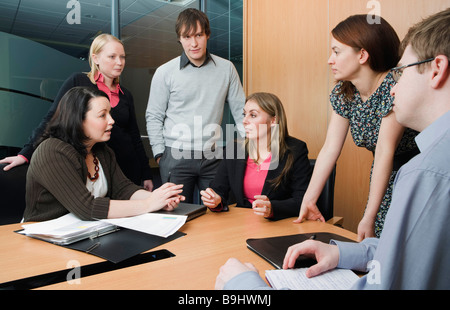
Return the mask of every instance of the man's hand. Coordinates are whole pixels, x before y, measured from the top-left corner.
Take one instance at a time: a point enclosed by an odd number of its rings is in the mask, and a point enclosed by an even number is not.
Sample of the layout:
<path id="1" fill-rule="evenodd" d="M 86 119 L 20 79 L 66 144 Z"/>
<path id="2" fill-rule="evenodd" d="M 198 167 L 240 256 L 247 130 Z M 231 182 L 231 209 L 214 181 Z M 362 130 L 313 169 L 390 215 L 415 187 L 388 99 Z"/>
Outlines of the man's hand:
<path id="1" fill-rule="evenodd" d="M 250 263 L 241 263 L 238 259 L 234 258 L 230 258 L 220 269 L 219 274 L 216 279 L 215 288 L 217 290 L 223 290 L 226 283 L 234 277 L 242 273 L 249 271 L 253 271 L 258 272 L 254 265 Z"/>
<path id="2" fill-rule="evenodd" d="M 334 269 L 338 265 L 339 259 L 339 250 L 337 246 L 328 244 L 318 241 L 308 240 L 301 243 L 296 244 L 288 248 L 287 252 L 284 259 L 283 265 L 283 269 L 295 268 L 294 267 L 297 258 L 301 255 L 314 256 L 318 263 L 310 267 L 306 272 L 306 276 L 309 278 L 316 276 L 329 270 Z"/>

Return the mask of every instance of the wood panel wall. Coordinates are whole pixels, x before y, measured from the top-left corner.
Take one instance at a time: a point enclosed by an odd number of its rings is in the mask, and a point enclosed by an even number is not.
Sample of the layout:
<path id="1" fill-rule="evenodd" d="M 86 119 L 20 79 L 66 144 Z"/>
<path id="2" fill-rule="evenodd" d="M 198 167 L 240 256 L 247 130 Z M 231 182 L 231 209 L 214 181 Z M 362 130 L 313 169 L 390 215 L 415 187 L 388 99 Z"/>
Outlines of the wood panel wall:
<path id="1" fill-rule="evenodd" d="M 325 140 L 329 117 L 332 112 L 328 97 L 335 82 L 327 64 L 330 53 L 330 32 L 338 23 L 353 14 L 367 14 L 378 8 L 382 17 L 392 25 L 402 40 L 410 26 L 431 14 L 450 7 L 450 0 L 382 0 L 376 1 L 354 0 L 244 0 L 244 87 L 247 94 L 260 91 L 272 92 L 280 97 L 286 110 L 290 134 L 308 143 L 310 158 L 316 158 Z M 337 165 L 337 173 L 335 191 L 335 216 L 344 216 L 344 227 L 355 232 L 364 211 L 368 195 L 370 166 L 373 158 L 371 153 L 355 146 L 349 134 Z"/>

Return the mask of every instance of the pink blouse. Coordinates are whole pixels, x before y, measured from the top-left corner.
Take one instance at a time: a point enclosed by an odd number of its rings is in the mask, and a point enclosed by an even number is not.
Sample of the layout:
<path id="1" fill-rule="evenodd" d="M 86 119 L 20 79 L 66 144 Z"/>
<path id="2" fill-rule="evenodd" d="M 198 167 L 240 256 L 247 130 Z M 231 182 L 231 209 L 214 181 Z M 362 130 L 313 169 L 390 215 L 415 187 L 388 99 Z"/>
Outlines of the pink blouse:
<path id="1" fill-rule="evenodd" d="M 261 195 L 262 191 L 267 175 L 270 166 L 271 158 L 271 153 L 264 161 L 264 162 L 258 165 L 249 157 L 247 161 L 247 164 L 244 176 L 243 185 L 243 189 L 244 197 L 252 204 L 254 201 L 254 195 Z"/>
<path id="2" fill-rule="evenodd" d="M 123 93 L 123 92 L 120 88 L 120 84 L 117 84 L 116 90 L 112 91 L 108 88 L 104 82 L 104 78 L 102 74 L 98 72 L 95 78 L 95 80 L 97 84 L 98 89 L 104 92 L 108 95 L 110 102 L 111 107 L 113 108 L 117 106 L 119 102 L 119 91 Z"/>

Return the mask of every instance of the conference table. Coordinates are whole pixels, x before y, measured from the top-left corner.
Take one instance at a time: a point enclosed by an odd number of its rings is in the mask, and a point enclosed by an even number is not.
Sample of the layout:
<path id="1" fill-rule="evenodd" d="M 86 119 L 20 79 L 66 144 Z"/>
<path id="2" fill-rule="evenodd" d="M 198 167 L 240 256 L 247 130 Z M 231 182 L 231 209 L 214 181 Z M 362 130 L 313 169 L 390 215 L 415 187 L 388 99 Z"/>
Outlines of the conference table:
<path id="1" fill-rule="evenodd" d="M 87 276 L 82 276 L 76 281 L 63 281 L 35 288 L 43 290 L 174 290 L 213 290 L 220 267 L 232 256 L 244 262 L 252 262 L 264 277 L 264 270 L 275 269 L 272 265 L 255 253 L 247 248 L 246 240 L 250 238 L 264 238 L 305 233 L 327 232 L 337 234 L 356 241 L 356 234 L 331 224 L 315 221 L 306 221 L 300 224 L 293 223 L 294 217 L 273 222 L 256 215 L 249 209 L 230 207 L 230 212 L 215 213 L 208 210 L 206 214 L 185 223 L 180 229 L 186 235 L 147 251 L 152 252 L 163 250 L 169 251 L 173 256 L 149 262 Z M 82 267 L 106 261 L 93 255 L 55 245 L 16 233 L 21 227 L 20 223 L 0 226 L 0 284 L 64 270 L 68 275 L 75 265 L 70 265 L 74 262 Z"/>

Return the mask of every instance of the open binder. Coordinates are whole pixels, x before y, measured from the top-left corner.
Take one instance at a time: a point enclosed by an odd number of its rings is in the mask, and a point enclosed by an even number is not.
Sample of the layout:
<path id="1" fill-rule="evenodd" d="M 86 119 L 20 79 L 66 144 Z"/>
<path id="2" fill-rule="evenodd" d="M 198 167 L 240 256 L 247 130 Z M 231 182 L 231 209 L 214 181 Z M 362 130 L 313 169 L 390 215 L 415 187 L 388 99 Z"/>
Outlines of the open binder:
<path id="1" fill-rule="evenodd" d="M 52 243 L 61 246 L 95 255 L 115 263 L 118 263 L 143 252 L 183 236 L 186 234 L 178 231 L 168 237 L 162 237 L 126 228 L 120 228 L 115 225 L 101 221 L 82 221 L 70 213 L 59 218 L 49 221 L 31 224 L 23 225 L 24 229 L 16 232 L 24 235 Z"/>
<path id="2" fill-rule="evenodd" d="M 89 238 L 96 238 L 115 231 L 119 228 L 115 225 L 99 221 L 85 221 L 81 220 L 71 213 L 69 213 L 61 217 L 52 220 L 36 223 L 23 225 L 24 230 L 21 233 L 34 238 L 42 240 L 59 245 L 68 245 L 81 240 Z"/>
<path id="3" fill-rule="evenodd" d="M 116 228 L 113 233 L 105 234 L 98 234 L 85 239 L 68 244 L 58 244 L 44 238 L 31 237 L 52 243 L 67 248 L 80 251 L 100 257 L 113 263 L 120 263 L 146 251 L 174 240 L 186 235 L 185 233 L 177 232 L 166 238 L 148 234 L 124 228 Z M 24 234 L 22 229 L 16 233 Z"/>
<path id="4" fill-rule="evenodd" d="M 317 233 L 300 234 L 256 239 L 247 239 L 247 247 L 254 252 L 263 258 L 276 268 L 281 270 L 283 263 L 283 261 L 288 248 L 293 245 L 310 239 L 321 241 L 325 243 L 329 243 L 331 239 L 341 241 L 350 242 L 354 242 L 354 241 L 336 234 L 319 232 Z M 316 260 L 312 258 L 304 256 L 300 256 L 297 260 L 294 268 L 300 268 L 309 267 L 316 264 Z"/>

